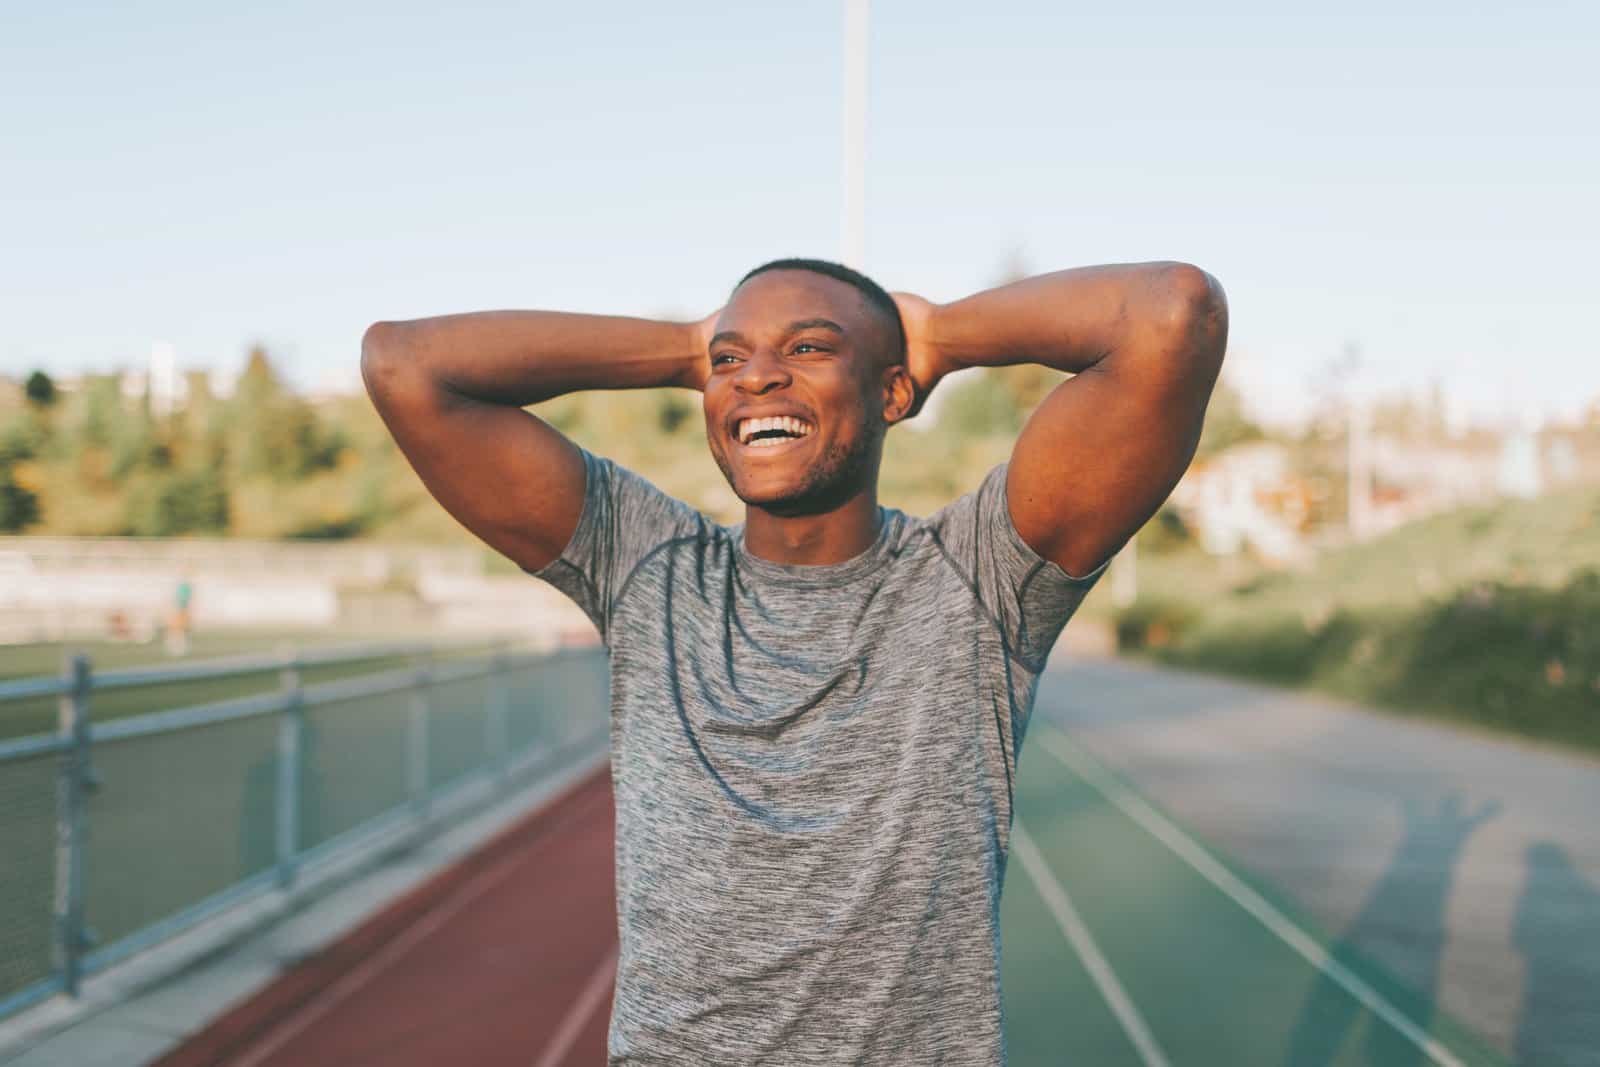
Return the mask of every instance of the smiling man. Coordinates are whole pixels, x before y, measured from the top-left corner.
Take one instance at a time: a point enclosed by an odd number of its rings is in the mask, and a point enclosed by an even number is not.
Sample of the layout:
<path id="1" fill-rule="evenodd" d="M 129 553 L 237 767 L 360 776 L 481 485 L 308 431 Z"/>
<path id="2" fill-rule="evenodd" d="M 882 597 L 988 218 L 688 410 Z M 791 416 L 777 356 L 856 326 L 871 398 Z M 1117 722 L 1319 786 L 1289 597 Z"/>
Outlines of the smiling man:
<path id="1" fill-rule="evenodd" d="M 829 262 L 789 259 L 758 266 L 737 285 L 725 308 L 695 324 L 545 311 L 495 311 L 374 325 L 363 340 L 363 373 L 379 411 L 427 486 L 449 511 L 492 546 L 576 600 L 609 647 L 620 955 L 609 1041 L 610 1064 L 1000 1065 L 1005 1059 L 999 980 L 999 904 L 1012 824 L 1012 780 L 1040 674 L 1057 636 L 1116 551 L 1159 509 L 1193 456 L 1226 344 L 1227 310 L 1220 287 L 1200 269 L 1173 263 L 1088 267 L 1041 275 L 938 306 Z M 942 377 L 958 368 L 1021 362 L 1073 372 L 1030 415 L 1008 461 L 932 517 L 913 517 L 876 501 L 884 434 L 917 412 Z M 746 511 L 745 522 L 727 528 L 567 438 L 522 407 L 576 390 L 670 387 L 702 390 L 708 446 Z"/>

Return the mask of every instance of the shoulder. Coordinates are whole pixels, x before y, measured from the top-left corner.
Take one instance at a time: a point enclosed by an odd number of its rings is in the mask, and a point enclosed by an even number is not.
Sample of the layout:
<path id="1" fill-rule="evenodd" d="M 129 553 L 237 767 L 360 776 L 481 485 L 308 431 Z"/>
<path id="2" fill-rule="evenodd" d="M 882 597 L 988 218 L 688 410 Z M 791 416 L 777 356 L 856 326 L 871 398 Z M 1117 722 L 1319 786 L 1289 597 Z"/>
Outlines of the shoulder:
<path id="1" fill-rule="evenodd" d="M 582 449 L 587 474 L 586 503 L 609 507 L 612 521 L 626 524 L 630 533 L 658 533 L 667 538 L 717 526 L 712 520 L 688 503 L 666 492 L 645 476 L 609 458 Z"/>
<path id="2" fill-rule="evenodd" d="M 1001 463 L 991 468 L 976 487 L 959 496 L 920 522 L 925 525 L 929 539 L 948 555 L 962 556 L 982 538 L 986 531 L 991 532 L 997 518 L 1009 526 L 1009 514 L 1006 503 L 1006 484 L 1007 464 Z"/>

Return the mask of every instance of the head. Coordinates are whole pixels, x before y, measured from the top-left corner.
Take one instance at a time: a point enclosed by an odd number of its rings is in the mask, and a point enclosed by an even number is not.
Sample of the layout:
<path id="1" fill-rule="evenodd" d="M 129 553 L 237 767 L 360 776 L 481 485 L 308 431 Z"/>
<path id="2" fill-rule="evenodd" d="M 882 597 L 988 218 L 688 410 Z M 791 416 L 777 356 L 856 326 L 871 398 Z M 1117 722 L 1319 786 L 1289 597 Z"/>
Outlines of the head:
<path id="1" fill-rule="evenodd" d="M 915 393 L 907 368 L 904 326 L 892 297 L 873 281 L 843 265 L 813 259 L 780 259 L 755 268 L 738 283 L 718 318 L 709 351 L 710 366 L 704 392 L 706 428 L 711 452 L 740 500 L 778 514 L 810 514 L 832 510 L 876 480 L 885 432 L 911 409 Z M 771 430 L 751 432 L 752 420 L 775 417 L 793 420 Z"/>

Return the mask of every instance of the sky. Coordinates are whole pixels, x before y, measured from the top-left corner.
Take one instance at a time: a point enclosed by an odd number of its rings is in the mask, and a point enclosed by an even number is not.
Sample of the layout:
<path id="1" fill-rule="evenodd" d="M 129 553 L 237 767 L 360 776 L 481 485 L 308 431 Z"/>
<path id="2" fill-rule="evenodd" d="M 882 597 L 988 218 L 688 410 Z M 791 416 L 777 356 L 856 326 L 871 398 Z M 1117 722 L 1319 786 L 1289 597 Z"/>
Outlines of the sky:
<path id="1" fill-rule="evenodd" d="M 780 255 L 841 256 L 844 0 L 810 4 L 213 4 L 26 5 L 0 0 L 0 374 L 140 368 L 156 342 L 174 345 L 181 366 L 233 370 L 257 341 L 305 386 L 354 385 L 360 334 L 371 321 L 509 306 L 697 319 L 719 306 L 744 270 Z M 1227 288 L 1233 325 L 1224 374 L 1267 421 L 1292 421 L 1328 382 L 1362 396 L 1441 386 L 1460 421 L 1571 417 L 1600 398 L 1594 254 L 1600 247 L 1600 4 L 1348 3 L 1318 15 L 1267 3 L 1081 5 L 1003 0 L 977 4 L 874 0 L 870 18 L 865 270 L 884 285 L 947 302 L 996 283 L 1014 260 L 1035 272 L 1102 262 L 1178 259 L 1204 266 Z"/>

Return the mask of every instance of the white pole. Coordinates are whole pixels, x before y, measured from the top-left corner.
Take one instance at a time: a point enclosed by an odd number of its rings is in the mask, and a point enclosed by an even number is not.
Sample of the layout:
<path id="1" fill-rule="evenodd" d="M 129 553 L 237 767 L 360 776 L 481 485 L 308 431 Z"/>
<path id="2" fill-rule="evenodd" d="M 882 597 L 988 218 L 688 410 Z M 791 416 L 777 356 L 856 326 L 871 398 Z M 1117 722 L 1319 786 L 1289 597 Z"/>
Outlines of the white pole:
<path id="1" fill-rule="evenodd" d="M 1371 526 L 1371 499 L 1372 465 L 1370 434 L 1370 412 L 1365 399 L 1352 393 L 1349 400 L 1347 440 L 1348 458 L 1348 532 L 1351 539 L 1358 542 L 1365 539 Z"/>
<path id="2" fill-rule="evenodd" d="M 1116 554 L 1109 566 L 1113 603 L 1119 607 L 1129 607 L 1137 598 L 1137 537 L 1135 536 Z"/>
<path id="3" fill-rule="evenodd" d="M 846 0 L 846 17 L 844 58 L 843 175 L 842 262 L 858 270 L 865 270 L 865 176 L 869 0 Z"/>

